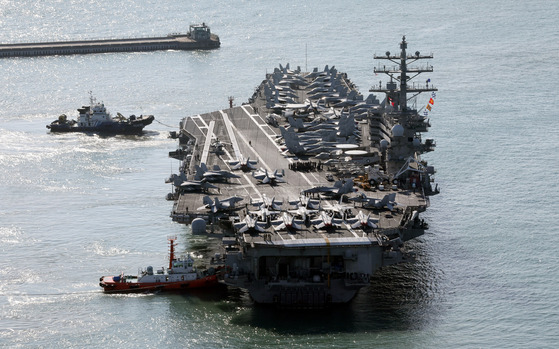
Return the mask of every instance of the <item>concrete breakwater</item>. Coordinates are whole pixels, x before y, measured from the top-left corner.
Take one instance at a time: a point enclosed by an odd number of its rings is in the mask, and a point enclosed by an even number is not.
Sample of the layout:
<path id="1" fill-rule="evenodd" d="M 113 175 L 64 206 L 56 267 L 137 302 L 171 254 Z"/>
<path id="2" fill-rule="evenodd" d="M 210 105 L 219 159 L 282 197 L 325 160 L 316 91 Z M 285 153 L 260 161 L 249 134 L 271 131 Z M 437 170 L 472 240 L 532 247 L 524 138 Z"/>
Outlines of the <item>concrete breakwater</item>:
<path id="1" fill-rule="evenodd" d="M 191 25 L 188 34 L 170 34 L 164 37 L 90 40 L 54 42 L 30 43 L 0 44 L 0 58 L 44 56 L 53 55 L 62 55 L 119 52 L 140 52 L 160 50 L 183 50 L 212 49 L 220 47 L 220 41 L 218 36 L 211 33 L 209 27 L 204 24 L 199 25 Z"/>

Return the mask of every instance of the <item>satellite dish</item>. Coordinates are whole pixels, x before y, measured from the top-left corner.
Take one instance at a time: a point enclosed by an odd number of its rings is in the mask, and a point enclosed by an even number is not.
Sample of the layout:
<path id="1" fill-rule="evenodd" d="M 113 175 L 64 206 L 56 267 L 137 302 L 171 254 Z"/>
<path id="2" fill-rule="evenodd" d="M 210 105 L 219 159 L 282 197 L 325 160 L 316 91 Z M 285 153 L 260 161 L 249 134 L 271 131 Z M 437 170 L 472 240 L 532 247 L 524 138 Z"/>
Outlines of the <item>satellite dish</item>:
<path id="1" fill-rule="evenodd" d="M 398 124 L 397 124 L 393 126 L 391 131 L 392 131 L 393 138 L 394 137 L 402 137 L 404 134 L 404 128 L 402 125 Z"/>
<path id="2" fill-rule="evenodd" d="M 196 218 L 192 221 L 191 226 L 193 235 L 194 234 L 201 234 L 206 232 L 206 223 L 204 219 L 200 218 Z"/>

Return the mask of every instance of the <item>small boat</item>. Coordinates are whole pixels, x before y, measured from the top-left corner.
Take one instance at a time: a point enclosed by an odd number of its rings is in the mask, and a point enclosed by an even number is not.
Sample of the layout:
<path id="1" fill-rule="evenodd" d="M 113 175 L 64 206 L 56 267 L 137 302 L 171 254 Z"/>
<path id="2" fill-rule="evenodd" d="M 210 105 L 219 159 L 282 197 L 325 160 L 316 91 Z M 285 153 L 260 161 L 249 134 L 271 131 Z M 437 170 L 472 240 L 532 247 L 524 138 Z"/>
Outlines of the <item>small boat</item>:
<path id="1" fill-rule="evenodd" d="M 105 293 L 136 293 L 141 292 L 145 293 L 162 291 L 185 292 L 191 289 L 215 287 L 218 286 L 218 272 L 212 267 L 205 271 L 197 270 L 194 266 L 194 260 L 189 253 L 186 257 L 175 258 L 174 252 L 176 237 L 170 237 L 170 260 L 168 269 L 162 268 L 154 273 L 153 267 L 149 266 L 145 269 L 141 269 L 137 275 L 101 276 L 99 285 L 103 288 Z"/>
<path id="2" fill-rule="evenodd" d="M 154 115 L 140 115 L 139 117 L 132 115 L 127 118 L 118 112 L 116 117 L 112 117 L 105 107 L 103 103 L 97 102 L 90 93 L 90 105 L 78 109 L 79 113 L 78 120 L 69 120 L 65 114 L 60 115 L 58 119 L 46 126 L 52 132 L 87 132 L 107 134 L 141 134 L 144 127 L 152 123 L 154 119 Z"/>

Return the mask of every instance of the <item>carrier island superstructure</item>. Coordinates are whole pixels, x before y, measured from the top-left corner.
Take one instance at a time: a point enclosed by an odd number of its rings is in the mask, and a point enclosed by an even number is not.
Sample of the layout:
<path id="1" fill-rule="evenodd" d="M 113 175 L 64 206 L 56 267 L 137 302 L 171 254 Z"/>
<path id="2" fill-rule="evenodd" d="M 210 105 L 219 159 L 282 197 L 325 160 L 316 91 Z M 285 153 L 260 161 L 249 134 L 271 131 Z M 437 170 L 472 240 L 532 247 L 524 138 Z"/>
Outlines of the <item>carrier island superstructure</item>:
<path id="1" fill-rule="evenodd" d="M 254 301 L 286 307 L 319 307 L 350 301 L 359 289 L 366 286 L 377 269 L 412 259 L 404 243 L 423 234 L 428 225 L 420 216 L 429 206 L 429 196 L 439 192 L 432 186 L 434 170 L 419 155 L 434 150 L 435 141 L 421 137 L 430 125 L 427 116 L 409 105 L 419 93 L 437 91 L 429 82 L 418 84 L 410 81 L 421 73 L 434 71 L 430 65 L 412 66 L 431 59 L 433 55 L 408 54 L 405 36 L 400 44 L 400 53 L 373 57 L 381 62 L 373 71 L 388 75 L 390 81 L 373 86 L 369 91 L 384 94 L 381 101 L 372 94 L 364 98 L 345 74 L 332 67 L 305 72 L 280 65 L 259 85 L 248 103 L 234 107 L 230 97 L 230 108 L 182 119 L 178 134 L 179 148 L 169 154 L 180 161 L 180 171 L 167 179 L 173 188 L 167 199 L 174 201 L 171 217 L 178 222 L 191 224 L 193 234 L 206 234 L 216 239 L 212 262 L 225 264 L 227 271 L 222 281 L 229 286 L 246 289 Z"/>

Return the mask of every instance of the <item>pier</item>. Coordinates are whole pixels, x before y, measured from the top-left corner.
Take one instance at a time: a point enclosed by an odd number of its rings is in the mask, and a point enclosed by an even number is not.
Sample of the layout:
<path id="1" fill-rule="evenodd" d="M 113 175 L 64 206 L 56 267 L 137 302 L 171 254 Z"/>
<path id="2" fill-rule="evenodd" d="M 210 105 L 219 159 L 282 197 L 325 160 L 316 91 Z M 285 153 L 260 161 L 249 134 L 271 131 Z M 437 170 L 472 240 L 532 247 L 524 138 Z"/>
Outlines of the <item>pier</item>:
<path id="1" fill-rule="evenodd" d="M 143 52 L 161 50 L 185 50 L 212 49 L 220 47 L 220 40 L 218 36 L 211 33 L 210 28 L 204 24 L 198 25 L 190 25 L 189 33 L 183 34 L 170 34 L 164 37 L 138 38 L 91 40 L 70 41 L 58 42 L 28 43 L 0 44 L 0 58 L 45 56 L 56 55 L 66 55 L 100 53 L 123 52 Z"/>

